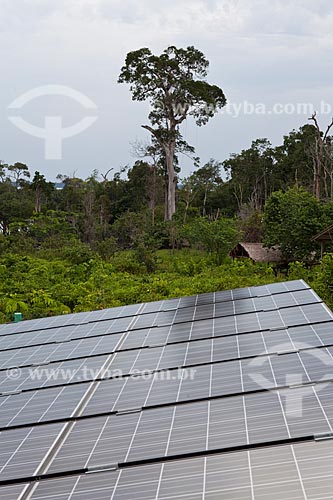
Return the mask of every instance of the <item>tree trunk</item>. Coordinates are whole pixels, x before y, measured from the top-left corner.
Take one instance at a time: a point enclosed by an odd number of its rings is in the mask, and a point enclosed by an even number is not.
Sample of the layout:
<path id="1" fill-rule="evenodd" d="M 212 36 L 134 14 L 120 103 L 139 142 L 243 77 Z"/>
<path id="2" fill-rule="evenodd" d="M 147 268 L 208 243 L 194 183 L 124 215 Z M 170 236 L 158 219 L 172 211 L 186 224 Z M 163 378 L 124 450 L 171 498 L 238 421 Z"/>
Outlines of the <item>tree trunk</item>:
<path id="1" fill-rule="evenodd" d="M 41 212 L 42 198 L 41 188 L 40 185 L 37 185 L 36 189 L 35 206 L 35 211 L 36 213 L 40 213 Z"/>
<path id="2" fill-rule="evenodd" d="M 329 136 L 330 131 L 333 126 L 333 119 L 327 128 L 325 133 L 321 132 L 319 124 L 316 117 L 317 113 L 315 112 L 309 120 L 314 122 L 317 132 L 317 140 L 315 141 L 314 164 L 315 167 L 314 172 L 314 190 L 316 198 L 320 201 L 321 195 L 321 187 L 323 167 L 325 163 L 325 150 L 327 146 L 327 140 Z"/>
<path id="3" fill-rule="evenodd" d="M 175 146 L 175 142 L 172 142 L 165 146 L 166 157 L 167 179 L 167 199 L 166 216 L 166 220 L 171 220 L 173 215 L 176 210 L 176 190 L 177 178 L 174 167 Z"/>
<path id="4" fill-rule="evenodd" d="M 206 209 L 207 197 L 208 185 L 206 185 L 205 188 L 203 204 L 203 217 L 207 216 L 206 215 Z"/>
<path id="5" fill-rule="evenodd" d="M 95 199 L 95 193 L 91 190 L 86 193 L 84 197 L 84 211 L 85 215 L 84 226 L 84 238 L 87 243 L 91 243 L 95 238 L 95 219 L 93 214 L 93 210 Z"/>
<path id="6" fill-rule="evenodd" d="M 158 132 L 151 127 L 147 125 L 142 125 L 142 128 L 146 129 L 156 138 L 160 145 L 164 150 L 166 157 L 166 177 L 167 175 L 166 183 L 167 183 L 166 187 L 165 220 L 171 220 L 173 215 L 176 210 L 176 194 L 177 178 L 174 166 L 175 159 L 176 143 L 176 123 L 174 119 L 170 125 L 169 134 L 171 138 L 167 141 L 163 141 L 159 136 Z"/>
<path id="7" fill-rule="evenodd" d="M 152 165 L 149 169 L 151 176 L 149 184 L 149 207 L 151 211 L 152 219 L 152 226 L 156 225 L 155 224 L 155 219 L 156 199 L 156 166 Z"/>
<path id="8" fill-rule="evenodd" d="M 165 171 L 164 186 L 164 219 L 165 221 L 168 220 L 168 176 L 166 172 Z"/>
<path id="9" fill-rule="evenodd" d="M 186 201 L 185 211 L 184 212 L 183 223 L 186 224 L 188 209 L 189 209 L 190 201 L 188 198 Z"/>

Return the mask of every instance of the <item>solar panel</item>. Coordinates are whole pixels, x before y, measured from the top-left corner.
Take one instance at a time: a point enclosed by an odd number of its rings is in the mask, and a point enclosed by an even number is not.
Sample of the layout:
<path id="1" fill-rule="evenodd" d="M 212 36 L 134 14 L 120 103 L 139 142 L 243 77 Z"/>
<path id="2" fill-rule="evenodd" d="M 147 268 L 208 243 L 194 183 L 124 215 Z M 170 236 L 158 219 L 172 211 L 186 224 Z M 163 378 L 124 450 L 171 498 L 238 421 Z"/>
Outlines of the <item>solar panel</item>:
<path id="1" fill-rule="evenodd" d="M 69 498 L 73 500 L 89 500 L 94 497 L 100 500 L 112 500 L 116 499 L 129 500 L 135 498 L 141 500 L 162 500 L 174 498 L 181 499 L 202 500 L 202 498 L 217 499 L 235 499 L 250 500 L 254 498 L 283 500 L 308 499 L 320 498 L 327 499 L 332 497 L 333 474 L 333 452 L 332 445 L 327 443 L 302 443 L 227 454 L 179 460 L 94 474 L 75 476 L 40 482 L 33 493 L 31 500 L 61 500 Z"/>
<path id="2" fill-rule="evenodd" d="M 8 396 L 4 396 L 0 398 L 0 428 L 3 428 L 48 421 L 69 418 L 75 415 L 75 411 L 81 400 L 87 390 L 87 384 L 78 384 L 74 385 L 64 386 L 42 390 L 34 390 Z"/>
<path id="3" fill-rule="evenodd" d="M 116 348 L 121 337 L 121 334 L 117 335 L 108 335 L 59 343 L 43 344 L 38 346 L 22 347 L 16 349 L 4 350 L 0 352 L 0 371 L 14 366 L 18 367 L 35 365 L 78 358 L 84 358 L 104 354 L 111 354 Z"/>
<path id="4" fill-rule="evenodd" d="M 11 392 L 23 391 L 35 389 L 69 384 L 83 381 L 92 380 L 98 377 L 100 371 L 109 357 L 106 355 L 102 356 L 92 357 L 75 360 L 71 360 L 54 363 L 50 365 L 44 365 L 33 367 L 15 368 L 0 372 L 0 395 L 6 395 Z"/>
<path id="5" fill-rule="evenodd" d="M 147 355 L 141 361 L 141 365 L 132 364 L 137 355 L 136 351 L 130 351 L 131 357 L 127 365 L 122 361 L 125 376 L 119 376 L 117 368 L 113 368 L 112 361 L 102 378 L 107 378 L 96 385 L 94 393 L 84 411 L 83 415 L 90 415 L 120 411 L 125 408 L 133 407 L 138 408 L 182 402 L 276 388 L 303 382 L 320 382 L 326 380 L 333 380 L 333 348 L 323 348 L 317 349 L 307 348 L 302 351 L 278 356 L 268 356 L 257 358 L 249 358 L 224 362 L 206 362 L 190 368 L 170 368 L 168 363 L 164 366 L 159 364 L 162 349 L 157 347 L 155 357 L 149 358 L 150 350 L 144 351 Z M 18 394 L 3 396 L 0 400 L 0 427 L 16 426 L 23 423 L 44 422 L 72 416 L 72 412 L 89 387 L 89 382 L 82 383 L 72 379 L 66 386 L 58 377 L 59 387 L 51 388 L 44 384 L 45 390 L 27 389 Z M 83 372 L 79 371 L 77 378 L 81 378 Z M 127 377 L 132 372 L 137 376 Z M 43 370 L 42 366 L 32 370 Z M 110 380 L 114 374 L 118 376 Z M 286 373 L 290 375 L 286 380 Z"/>
<path id="6" fill-rule="evenodd" d="M 16 500 L 21 497 L 21 496 L 28 485 L 29 484 L 17 484 L 6 486 L 1 487 L 1 498 L 4 500 Z"/>
<path id="7" fill-rule="evenodd" d="M 63 427 L 63 424 L 49 424 L 48 426 L 34 427 L 27 427 L 4 432 L 0 433 L 0 477 L 2 481 L 32 476 L 36 473 L 40 464 L 52 446 Z"/>
<path id="8" fill-rule="evenodd" d="M 205 499 L 226 498 L 242 500 L 329 498 L 333 487 L 332 465 L 333 459 L 333 314 L 305 282 L 301 280 L 226 291 L 30 321 L 0 326 L 0 499 L 38 499 L 71 500 L 88 498 L 155 500 L 176 498 Z"/>
<path id="9" fill-rule="evenodd" d="M 302 307 L 296 306 L 289 308 L 273 311 L 251 313 L 238 316 L 232 316 L 212 319 L 208 319 L 156 328 L 139 329 L 134 331 L 129 331 L 123 341 L 122 348 L 129 348 L 158 345 L 169 343 L 179 342 L 209 338 L 242 334 L 268 330 L 274 330 L 299 326 L 300 325 L 308 325 L 326 322 L 331 322 L 333 319 L 332 314 L 327 310 L 323 304 L 315 304 L 312 306 Z"/>
<path id="10" fill-rule="evenodd" d="M 199 306 L 203 304 L 208 304 L 222 302 L 233 302 L 240 299 L 244 299 L 254 297 L 278 294 L 282 294 L 288 291 L 296 293 L 301 290 L 309 291 L 310 302 L 320 300 L 319 297 L 301 280 L 299 281 L 291 281 L 289 286 L 278 283 L 262 287 L 254 287 L 227 291 L 169 300 L 119 307 L 105 310 L 79 313 L 27 321 L 14 324 L 4 325 L 0 325 L 0 336 L 16 333 L 31 332 L 35 333 L 41 330 L 70 326 L 74 327 L 87 325 L 96 321 L 105 323 L 108 320 L 123 318 L 132 318 L 138 315 L 147 315 L 153 312 L 177 311 L 181 309 Z"/>
<path id="11" fill-rule="evenodd" d="M 305 393 L 303 387 L 290 390 L 287 397 L 283 391 L 267 392 L 178 405 L 172 405 L 167 407 L 87 419 L 75 422 L 71 432 L 59 451 L 49 469 L 50 473 L 121 463 L 134 463 L 155 460 L 168 457 L 176 458 L 202 452 L 233 449 L 250 445 L 313 436 L 332 432 L 333 417 L 331 413 L 332 407 L 327 401 L 327 396 L 332 394 L 332 383 L 325 388 L 311 388 Z M 297 408 L 293 410 L 294 403 L 299 401 L 302 396 L 302 415 L 298 415 Z"/>

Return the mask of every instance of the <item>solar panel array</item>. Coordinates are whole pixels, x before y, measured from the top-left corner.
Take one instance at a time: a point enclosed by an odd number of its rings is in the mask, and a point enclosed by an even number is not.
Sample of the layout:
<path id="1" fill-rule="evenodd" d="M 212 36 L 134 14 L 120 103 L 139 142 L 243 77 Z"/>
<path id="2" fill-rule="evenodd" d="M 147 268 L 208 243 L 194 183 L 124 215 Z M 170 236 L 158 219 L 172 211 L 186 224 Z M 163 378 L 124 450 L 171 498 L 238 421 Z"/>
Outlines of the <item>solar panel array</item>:
<path id="1" fill-rule="evenodd" d="M 0 326 L 0 499 L 5 500 L 134 500 L 200 499 L 261 500 L 333 499 L 333 314 L 304 281 L 300 280 L 89 312 L 35 320 Z"/>

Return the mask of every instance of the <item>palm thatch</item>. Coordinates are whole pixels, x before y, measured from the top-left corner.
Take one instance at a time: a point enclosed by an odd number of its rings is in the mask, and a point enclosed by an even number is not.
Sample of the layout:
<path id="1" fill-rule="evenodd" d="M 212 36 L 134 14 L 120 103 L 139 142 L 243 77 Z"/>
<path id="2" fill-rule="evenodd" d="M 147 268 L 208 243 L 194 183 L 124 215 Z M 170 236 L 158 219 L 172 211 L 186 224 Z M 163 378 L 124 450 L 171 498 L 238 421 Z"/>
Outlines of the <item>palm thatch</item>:
<path id="1" fill-rule="evenodd" d="M 230 252 L 230 256 L 234 258 L 249 258 L 255 262 L 266 262 L 270 263 L 283 261 L 281 253 L 279 249 L 275 247 L 269 249 L 264 247 L 262 243 L 251 243 L 241 242 Z"/>
<path id="2" fill-rule="evenodd" d="M 312 237 L 312 241 L 319 242 L 321 247 L 321 257 L 322 259 L 325 251 L 325 246 L 327 251 L 327 246 L 331 247 L 330 248 L 330 251 L 332 251 L 333 241 L 333 225 L 330 225 L 329 227 L 315 235 L 316 236 Z"/>
<path id="3" fill-rule="evenodd" d="M 331 225 L 324 230 L 317 234 L 312 238 L 313 241 L 324 242 L 333 242 L 333 225 Z"/>

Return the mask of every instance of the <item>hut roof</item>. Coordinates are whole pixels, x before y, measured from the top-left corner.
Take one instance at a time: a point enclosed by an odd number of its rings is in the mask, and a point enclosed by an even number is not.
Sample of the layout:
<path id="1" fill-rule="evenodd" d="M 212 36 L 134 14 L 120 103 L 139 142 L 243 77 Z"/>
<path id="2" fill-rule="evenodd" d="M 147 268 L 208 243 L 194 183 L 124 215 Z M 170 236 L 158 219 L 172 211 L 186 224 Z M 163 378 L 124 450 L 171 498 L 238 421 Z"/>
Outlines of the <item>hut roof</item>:
<path id="1" fill-rule="evenodd" d="M 327 241 L 333 241 L 333 225 L 330 225 L 329 227 L 317 234 L 311 239 L 314 241 L 324 242 Z"/>
<path id="2" fill-rule="evenodd" d="M 251 259 L 256 262 L 279 262 L 283 261 L 281 253 L 279 249 L 275 247 L 271 248 L 265 248 L 262 243 L 251 243 L 241 242 L 234 248 L 230 254 L 233 257 L 247 257 Z"/>

